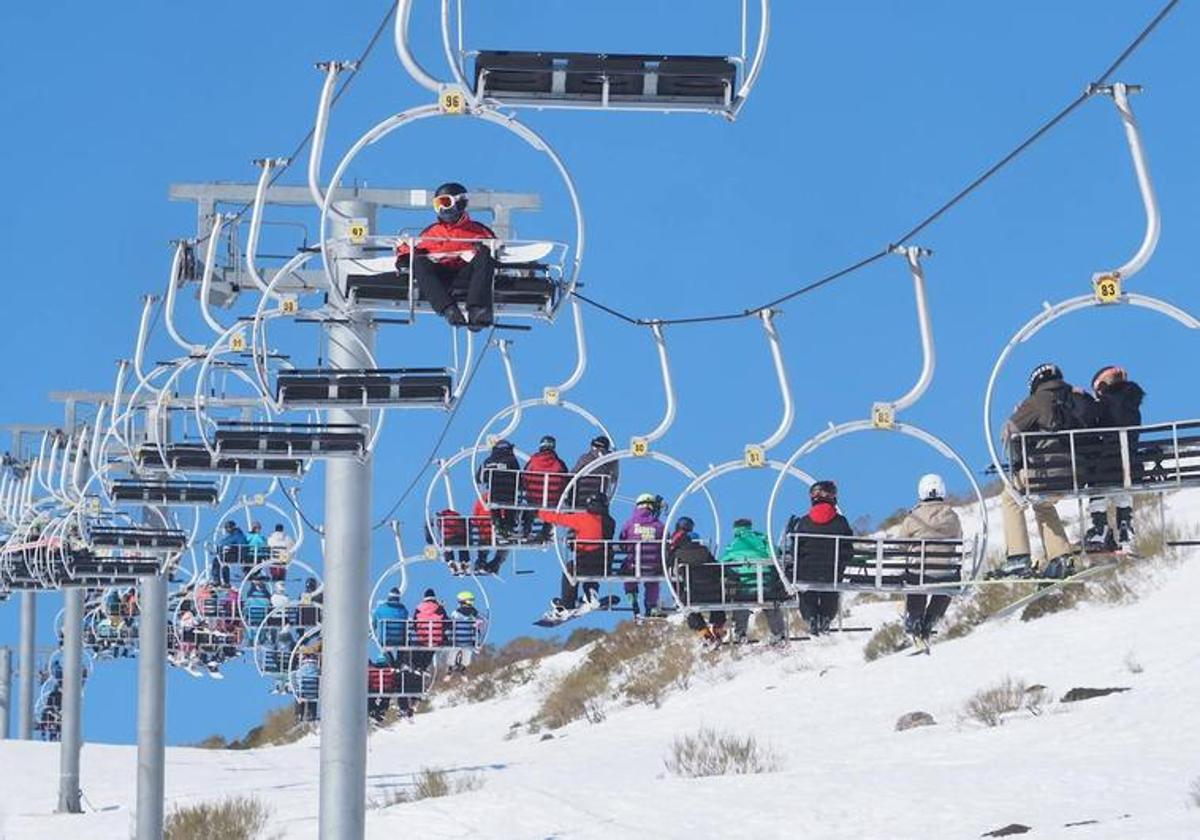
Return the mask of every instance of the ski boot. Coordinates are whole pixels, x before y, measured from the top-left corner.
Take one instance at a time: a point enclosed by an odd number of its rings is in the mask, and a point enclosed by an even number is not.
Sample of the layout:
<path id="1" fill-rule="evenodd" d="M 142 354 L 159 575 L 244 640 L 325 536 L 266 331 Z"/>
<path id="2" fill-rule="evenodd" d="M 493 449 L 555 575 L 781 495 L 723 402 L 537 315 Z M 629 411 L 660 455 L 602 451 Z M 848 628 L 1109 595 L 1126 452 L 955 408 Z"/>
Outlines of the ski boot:
<path id="1" fill-rule="evenodd" d="M 1029 555 L 1023 554 L 1007 557 L 1003 564 L 987 574 L 987 579 L 1021 578 L 1033 577 L 1034 569 Z"/>
<path id="2" fill-rule="evenodd" d="M 549 621 L 563 621 L 572 612 L 574 605 L 567 606 L 561 598 L 556 597 L 551 600 L 549 609 L 543 614 L 542 618 Z"/>
<path id="3" fill-rule="evenodd" d="M 1116 510 L 1117 530 L 1116 542 L 1120 551 L 1128 553 L 1132 551 L 1136 535 L 1133 525 L 1133 509 L 1128 507 L 1120 507 Z"/>
<path id="4" fill-rule="evenodd" d="M 625 596 L 629 610 L 630 608 L 634 620 L 640 622 L 642 617 L 636 592 L 628 592 Z"/>
<path id="5" fill-rule="evenodd" d="M 1091 514 L 1092 525 L 1084 535 L 1084 546 L 1087 551 L 1099 553 L 1114 551 L 1117 547 L 1117 542 L 1109 526 L 1106 512 L 1098 511 Z"/>

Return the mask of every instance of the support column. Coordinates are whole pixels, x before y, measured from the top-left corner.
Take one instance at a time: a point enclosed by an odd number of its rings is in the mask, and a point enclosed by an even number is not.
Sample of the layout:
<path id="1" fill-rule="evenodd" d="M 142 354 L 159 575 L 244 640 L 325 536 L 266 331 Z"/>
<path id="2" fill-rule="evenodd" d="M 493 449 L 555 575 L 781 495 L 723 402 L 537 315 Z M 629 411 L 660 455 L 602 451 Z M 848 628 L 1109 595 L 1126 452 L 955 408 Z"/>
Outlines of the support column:
<path id="1" fill-rule="evenodd" d="M 12 650 L 7 647 L 0 647 L 0 740 L 7 740 L 9 736 L 11 705 L 12 673 Z"/>
<path id="2" fill-rule="evenodd" d="M 138 671 L 136 840 L 162 840 L 165 796 L 165 681 L 167 614 L 167 581 L 165 575 L 142 579 L 139 598 Z"/>
<path id="3" fill-rule="evenodd" d="M 32 740 L 35 696 L 35 682 L 37 669 L 35 649 L 37 604 L 35 591 L 26 591 L 21 594 L 19 668 L 19 701 L 18 737 L 23 740 Z"/>
<path id="4" fill-rule="evenodd" d="M 78 587 L 63 588 L 65 615 L 62 652 L 62 712 L 58 808 L 58 813 L 81 813 L 80 758 L 82 743 L 81 715 L 82 711 L 83 629 L 84 590 Z"/>
<path id="5" fill-rule="evenodd" d="M 370 575 L 372 462 L 369 456 L 361 462 L 355 459 L 331 459 L 326 462 L 325 508 L 324 607 L 322 613 L 322 646 L 319 834 L 322 840 L 361 840 L 365 835 L 366 764 L 368 727 L 367 708 L 367 666 Z M 371 366 L 361 346 L 373 347 L 372 329 L 364 320 L 329 326 L 328 365 L 337 368 L 361 368 Z M 360 202 L 339 202 L 334 207 L 347 217 L 365 218 L 373 231 L 375 224 L 375 206 Z M 370 411 L 327 410 L 329 423 L 370 423 Z M 331 213 L 331 237 L 340 238 L 348 235 L 348 219 Z M 354 253 L 353 245 L 339 246 L 338 253 Z"/>

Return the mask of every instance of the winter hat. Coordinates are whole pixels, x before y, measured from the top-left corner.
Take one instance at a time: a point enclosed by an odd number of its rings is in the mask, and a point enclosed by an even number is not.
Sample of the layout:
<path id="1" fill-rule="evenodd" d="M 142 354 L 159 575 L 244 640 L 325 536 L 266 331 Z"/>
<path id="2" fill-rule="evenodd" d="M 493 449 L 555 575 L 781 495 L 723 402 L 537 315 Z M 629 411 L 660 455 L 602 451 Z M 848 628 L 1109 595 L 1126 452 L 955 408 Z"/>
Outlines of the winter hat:
<path id="1" fill-rule="evenodd" d="M 1063 373 L 1057 364 L 1049 363 L 1045 363 L 1036 367 L 1031 374 L 1028 381 L 1029 387 L 1031 395 L 1042 384 L 1049 381 L 1064 379 Z"/>
<path id="2" fill-rule="evenodd" d="M 1127 375 L 1124 368 L 1116 366 L 1105 366 L 1096 372 L 1092 378 L 1091 382 L 1093 391 L 1098 392 L 1113 384 L 1126 381 Z"/>
<path id="3" fill-rule="evenodd" d="M 281 533 L 285 531 L 285 526 L 281 523 L 277 523 L 274 528 L 275 531 Z"/>
<path id="4" fill-rule="evenodd" d="M 436 596 L 434 589 L 429 588 L 424 591 L 423 598 L 435 598 Z"/>
<path id="5" fill-rule="evenodd" d="M 689 516 L 682 516 L 677 521 L 676 526 L 676 530 L 681 530 L 690 533 L 695 530 L 695 523 Z"/>
<path id="6" fill-rule="evenodd" d="M 500 439 L 493 444 L 493 449 L 499 451 L 513 450 L 513 444 L 508 439 Z"/>
<path id="7" fill-rule="evenodd" d="M 551 435 L 544 435 L 539 442 L 539 450 L 555 450 L 556 448 L 557 442 L 555 437 Z"/>
<path id="8" fill-rule="evenodd" d="M 747 518 L 739 518 L 734 521 L 733 526 L 735 528 L 748 528 L 752 527 L 752 520 Z"/>
<path id="9" fill-rule="evenodd" d="M 830 480 L 821 480 L 812 484 L 810 488 L 810 500 L 813 504 L 822 503 L 827 503 L 836 504 L 838 495 L 838 489 L 836 483 Z"/>

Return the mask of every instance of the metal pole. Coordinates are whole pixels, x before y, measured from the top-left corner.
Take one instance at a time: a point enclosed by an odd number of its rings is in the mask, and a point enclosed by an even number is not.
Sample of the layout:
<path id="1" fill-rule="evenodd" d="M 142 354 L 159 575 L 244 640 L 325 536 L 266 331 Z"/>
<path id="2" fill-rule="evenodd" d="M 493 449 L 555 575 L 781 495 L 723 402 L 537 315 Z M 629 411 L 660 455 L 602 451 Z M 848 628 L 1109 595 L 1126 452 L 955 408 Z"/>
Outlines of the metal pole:
<path id="1" fill-rule="evenodd" d="M 8 740 L 11 708 L 12 669 L 12 650 L 7 647 L 0 647 L 0 740 Z"/>
<path id="2" fill-rule="evenodd" d="M 369 454 L 366 459 L 331 459 L 326 466 L 325 570 L 320 705 L 321 722 L 319 836 L 324 840 L 358 840 L 365 836 L 366 757 L 367 749 L 367 649 L 370 573 L 372 463 Z M 329 326 L 328 364 L 336 368 L 361 368 L 369 365 L 361 345 L 372 346 L 374 338 L 368 325 L 353 320 L 348 323 Z M 362 202 L 338 202 L 330 221 L 333 238 L 347 237 L 350 218 L 366 218 L 371 229 L 375 226 L 375 206 Z M 329 423 L 370 423 L 370 411 L 329 410 L 326 415 Z"/>
<path id="3" fill-rule="evenodd" d="M 137 763 L 136 840 L 162 840 L 164 815 L 165 743 L 165 680 L 167 613 L 167 580 L 165 575 L 142 578 L 139 599 L 138 670 L 138 699 L 137 722 L 138 744 Z"/>
<path id="4" fill-rule="evenodd" d="M 35 694 L 35 679 L 37 669 L 35 655 L 36 625 L 37 605 L 35 591 L 24 591 L 21 598 L 20 626 L 21 630 L 19 654 L 19 704 L 18 737 L 23 740 L 32 740 Z"/>
<path id="5" fill-rule="evenodd" d="M 65 605 L 65 622 L 63 630 L 62 722 L 61 729 L 58 813 L 81 813 L 80 758 L 82 743 L 81 713 L 82 709 L 83 655 L 83 624 L 84 590 L 78 586 L 63 589 Z"/>

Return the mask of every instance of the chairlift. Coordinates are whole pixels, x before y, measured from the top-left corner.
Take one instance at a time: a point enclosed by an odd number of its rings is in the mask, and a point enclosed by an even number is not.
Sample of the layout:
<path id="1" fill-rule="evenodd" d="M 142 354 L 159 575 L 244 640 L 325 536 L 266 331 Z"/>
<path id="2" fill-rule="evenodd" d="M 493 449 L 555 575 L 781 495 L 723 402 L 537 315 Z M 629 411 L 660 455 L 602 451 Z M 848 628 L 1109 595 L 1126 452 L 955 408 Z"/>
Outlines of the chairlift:
<path id="1" fill-rule="evenodd" d="M 220 488 L 216 482 L 209 481 L 146 479 L 131 478 L 114 480 L 109 488 L 109 496 L 114 503 L 128 503 L 150 505 L 160 507 L 181 507 L 214 506 L 220 501 Z"/>
<path id="2" fill-rule="evenodd" d="M 768 557 L 736 564 L 744 573 L 734 574 L 732 564 L 720 564 L 710 552 L 698 562 L 681 562 L 678 556 L 669 556 L 669 532 L 664 532 L 661 549 L 667 564 L 666 586 L 683 612 L 736 609 L 796 607 L 796 600 L 779 581 L 772 558 Z M 758 313 L 767 336 L 783 404 L 783 415 L 775 431 L 763 442 L 746 445 L 742 458 L 715 465 L 692 480 L 674 502 L 666 519 L 667 523 L 676 523 L 694 493 L 701 492 L 709 493 L 708 487 L 714 480 L 733 473 L 750 470 L 771 470 L 779 473 L 781 483 L 785 477 L 795 478 L 808 486 L 814 482 L 811 477 L 791 464 L 771 458 L 769 452 L 786 437 L 794 423 L 795 407 L 784 363 L 780 338 L 774 323 L 775 311 L 767 309 Z M 710 495 L 709 500 L 714 509 L 713 547 L 720 552 L 722 519 Z"/>
<path id="3" fill-rule="evenodd" d="M 754 86 L 764 61 L 770 28 L 770 0 L 758 2 L 757 38 L 752 55 L 748 50 L 751 26 L 750 3 L 743 0 L 741 7 L 740 52 L 735 55 L 677 55 L 494 50 L 469 50 L 464 46 L 465 4 L 459 0 L 456 15 L 451 15 L 449 0 L 442 0 L 442 42 L 454 79 L 474 103 L 488 107 L 605 110 L 647 110 L 660 113 L 693 112 L 716 114 L 734 121 Z M 419 83 L 428 77 L 411 56 L 408 43 L 408 20 L 412 0 L 400 0 L 395 23 L 396 46 L 402 62 Z M 468 75 L 467 60 L 474 58 L 473 74 Z"/>
<path id="4" fill-rule="evenodd" d="M 928 431 L 897 419 L 898 413 L 916 403 L 932 383 L 936 359 L 921 257 L 931 253 L 916 246 L 894 248 L 894 252 L 904 257 L 912 277 L 922 346 L 923 365 L 917 381 L 909 391 L 895 401 L 874 403 L 870 419 L 852 421 L 828 427 L 801 445 L 784 463 L 788 468 L 830 441 L 859 432 L 893 432 L 918 440 L 953 463 L 968 479 L 977 503 L 978 529 L 976 537 L 956 540 L 935 540 L 853 537 L 797 533 L 787 534 L 781 547 L 775 541 L 775 516 L 784 484 L 782 472 L 771 491 L 766 514 L 766 531 L 779 574 L 792 594 L 803 592 L 871 591 L 904 594 L 957 594 L 980 575 L 987 550 L 987 511 L 983 494 L 972 471 L 952 447 Z M 825 571 L 808 568 L 802 553 L 810 543 L 825 544 L 833 543 L 834 568 Z"/>
<path id="5" fill-rule="evenodd" d="M 1090 308 L 1129 306 L 1154 311 L 1192 330 L 1200 330 L 1200 321 L 1183 309 L 1158 298 L 1126 291 L 1125 283 L 1146 265 L 1156 249 L 1161 228 L 1161 213 L 1150 176 L 1140 130 L 1129 102 L 1129 95 L 1141 91 L 1139 86 L 1117 83 L 1090 90 L 1111 97 L 1122 120 L 1146 216 L 1145 231 L 1137 252 L 1119 268 L 1093 274 L 1091 292 L 1045 307 L 1019 330 L 1002 349 L 989 378 L 984 403 L 984 430 L 991 460 L 1008 493 L 1019 503 L 1025 504 L 1065 497 L 1077 497 L 1081 506 L 1086 498 L 1164 492 L 1200 484 L 1200 418 L 1131 427 L 1019 433 L 1008 441 L 1008 463 L 1002 459 L 992 418 L 995 387 L 1003 367 L 1014 350 L 1060 318 Z"/>
<path id="6" fill-rule="evenodd" d="M 290 459 L 301 458 L 328 458 L 345 457 L 360 458 L 365 455 L 367 443 L 367 427 L 352 423 L 332 423 L 328 424 L 231 421 L 220 421 L 214 437 L 214 446 L 219 456 L 257 457 Z"/>

